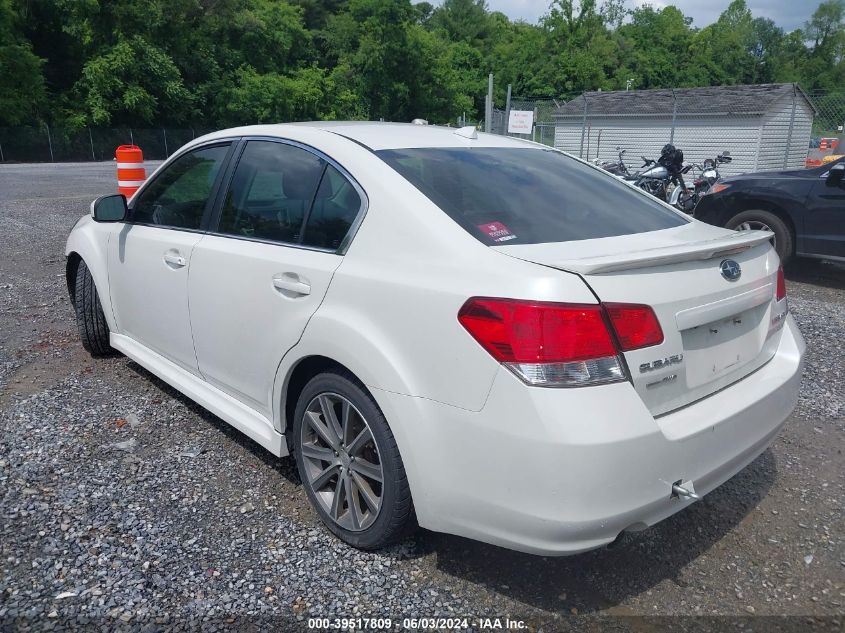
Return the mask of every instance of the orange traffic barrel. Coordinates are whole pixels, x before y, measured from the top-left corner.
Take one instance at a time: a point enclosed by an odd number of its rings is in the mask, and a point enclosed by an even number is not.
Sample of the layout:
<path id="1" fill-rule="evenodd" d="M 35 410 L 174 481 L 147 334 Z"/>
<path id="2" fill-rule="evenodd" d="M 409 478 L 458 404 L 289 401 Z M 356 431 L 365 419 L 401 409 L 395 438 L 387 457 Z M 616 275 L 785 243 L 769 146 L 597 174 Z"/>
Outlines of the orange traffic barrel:
<path id="1" fill-rule="evenodd" d="M 820 150 L 824 151 L 825 150 L 827 149 L 827 145 L 828 143 L 826 138 L 822 138 L 820 141 Z"/>
<path id="2" fill-rule="evenodd" d="M 118 192 L 126 196 L 127 199 L 131 197 L 143 183 L 146 177 L 143 161 L 143 154 L 140 148 L 134 145 L 119 145 L 116 150 L 115 155 L 117 166 Z"/>

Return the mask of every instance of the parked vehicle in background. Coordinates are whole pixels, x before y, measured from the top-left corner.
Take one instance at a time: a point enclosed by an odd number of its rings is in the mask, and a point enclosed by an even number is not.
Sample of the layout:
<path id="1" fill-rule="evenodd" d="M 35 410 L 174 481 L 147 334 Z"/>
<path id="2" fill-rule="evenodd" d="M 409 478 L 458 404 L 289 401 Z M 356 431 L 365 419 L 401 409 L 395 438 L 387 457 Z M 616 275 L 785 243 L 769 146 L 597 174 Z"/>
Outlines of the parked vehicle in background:
<path id="1" fill-rule="evenodd" d="M 669 203 L 683 211 L 689 213 L 694 207 L 694 190 L 686 186 L 683 176 L 691 170 L 692 166 L 683 164 L 683 152 L 671 144 L 667 144 L 662 149 L 660 157 L 656 161 L 642 156 L 643 163 L 643 170 L 626 177 L 630 181 L 637 187 L 663 201 Z"/>
<path id="2" fill-rule="evenodd" d="M 739 230 L 762 230 L 771 232 L 773 242 L 782 262 L 787 263 L 794 255 L 845 260 L 845 159 L 841 157 L 832 163 L 809 169 L 752 173 L 724 178 L 702 197 L 695 211 L 695 218 L 711 224 Z"/>
<path id="3" fill-rule="evenodd" d="M 66 245 L 67 281 L 83 346 L 95 356 L 120 351 L 280 457 L 293 453 L 307 498 L 329 530 L 352 546 L 373 550 L 401 538 L 417 525 L 538 554 L 568 554 L 593 549 L 677 513 L 743 469 L 772 443 L 797 402 L 805 344 L 788 309 L 784 276 L 766 232 L 739 233 L 700 223 L 567 154 L 520 140 L 462 129 L 406 124 L 318 122 L 234 128 L 195 139 L 158 168 L 128 203 L 120 194 L 100 197 L 72 230 Z"/>
<path id="4" fill-rule="evenodd" d="M 724 151 L 713 159 L 705 159 L 703 164 L 691 164 L 692 169 L 699 172 L 698 177 L 694 178 L 691 188 L 676 186 L 669 195 L 669 203 L 687 213 L 692 213 L 703 195 L 710 191 L 719 180 L 721 176 L 718 170 L 720 164 L 731 163 L 730 151 Z"/>
<path id="5" fill-rule="evenodd" d="M 631 176 L 627 166 L 624 161 L 624 155 L 627 151 L 620 147 L 616 147 L 618 158 L 616 161 L 601 161 L 597 159 L 593 162 L 602 169 L 618 177 L 627 178 Z"/>
<path id="6" fill-rule="evenodd" d="M 692 213 L 701 195 L 709 190 L 719 179 L 718 165 L 731 162 L 730 152 L 725 151 L 713 159 L 707 159 L 701 164 L 683 165 L 683 152 L 668 144 L 663 149 L 660 157 L 657 161 L 643 157 L 643 169 L 632 174 L 623 160 L 627 150 L 617 147 L 618 159 L 614 161 L 602 161 L 598 159 L 592 161 L 602 169 L 618 177 L 629 181 L 641 189 L 686 213 Z M 699 171 L 699 175 L 693 182 L 691 187 L 687 185 L 683 177 L 694 169 Z"/>

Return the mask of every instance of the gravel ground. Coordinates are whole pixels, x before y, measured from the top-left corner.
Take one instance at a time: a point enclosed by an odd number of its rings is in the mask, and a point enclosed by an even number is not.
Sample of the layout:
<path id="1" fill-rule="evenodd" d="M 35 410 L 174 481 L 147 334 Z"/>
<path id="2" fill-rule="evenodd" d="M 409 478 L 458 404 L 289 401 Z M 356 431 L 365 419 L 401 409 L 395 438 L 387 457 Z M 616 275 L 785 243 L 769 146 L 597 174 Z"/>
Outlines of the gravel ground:
<path id="1" fill-rule="evenodd" d="M 616 547 L 563 559 L 532 557 L 459 538 L 422 531 L 411 540 L 377 554 L 358 553 L 328 535 L 307 505 L 291 459 L 277 459 L 124 357 L 93 361 L 80 347 L 64 283 L 63 241 L 93 197 L 114 188 L 113 164 L 0 165 L 0 630 L 35 630 L 83 627 L 147 630 L 192 628 L 289 629 L 307 626 L 308 617 L 392 617 L 401 631 L 401 617 L 462 616 L 474 630 L 484 629 L 481 618 L 499 616 L 522 621 L 528 630 L 842 630 L 845 614 L 845 559 L 843 510 L 845 414 L 845 291 L 845 269 L 829 263 L 799 262 L 788 274 L 789 302 L 810 347 L 799 407 L 774 445 L 743 472 L 687 510 Z"/>

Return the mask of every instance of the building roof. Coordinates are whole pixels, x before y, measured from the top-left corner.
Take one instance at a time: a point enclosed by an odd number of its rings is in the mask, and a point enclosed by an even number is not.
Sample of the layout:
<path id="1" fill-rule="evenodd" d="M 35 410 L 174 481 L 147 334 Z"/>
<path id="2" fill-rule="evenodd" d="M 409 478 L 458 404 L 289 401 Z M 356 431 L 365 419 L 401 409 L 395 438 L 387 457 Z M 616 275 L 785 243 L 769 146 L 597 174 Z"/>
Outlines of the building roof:
<path id="1" fill-rule="evenodd" d="M 681 115 L 691 115 L 722 116 L 735 114 L 752 115 L 766 113 L 779 99 L 793 94 L 793 90 L 815 109 L 805 93 L 797 84 L 786 83 L 782 84 L 767 84 L 689 88 L 598 92 L 587 92 L 557 109 L 553 116 L 560 118 L 583 117 L 585 112 L 585 98 L 587 105 L 587 114 L 591 116 L 601 115 L 610 116 L 641 116 L 670 115 L 675 111 Z"/>

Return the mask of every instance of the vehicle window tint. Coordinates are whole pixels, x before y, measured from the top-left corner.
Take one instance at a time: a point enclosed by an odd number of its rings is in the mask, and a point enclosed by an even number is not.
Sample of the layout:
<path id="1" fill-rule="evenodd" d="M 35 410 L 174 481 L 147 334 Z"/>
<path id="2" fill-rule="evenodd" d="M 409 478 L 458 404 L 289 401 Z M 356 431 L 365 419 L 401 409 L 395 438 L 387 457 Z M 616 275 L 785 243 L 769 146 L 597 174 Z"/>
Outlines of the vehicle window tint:
<path id="1" fill-rule="evenodd" d="M 143 190 L 135 202 L 131 217 L 134 222 L 153 224 L 177 228 L 200 229 L 203 213 L 216 178 L 229 148 L 227 144 L 204 148 L 189 152 L 176 159 Z"/>
<path id="2" fill-rule="evenodd" d="M 318 189 L 305 229 L 303 243 L 309 246 L 337 249 L 348 232 L 361 207 L 361 199 L 354 187 L 337 169 L 329 164 Z"/>
<path id="3" fill-rule="evenodd" d="M 326 163 L 316 155 L 301 148 L 286 144 L 266 141 L 249 141 L 244 149 L 225 198 L 218 232 L 234 235 L 294 243 L 299 242 L 305 213 L 309 209 Z"/>
<path id="4" fill-rule="evenodd" d="M 528 148 L 423 148 L 378 151 L 378 155 L 408 180 L 466 230 L 488 245 L 527 244 L 581 240 L 639 233 L 684 225 L 687 220 L 653 200 L 632 190 L 614 177 L 558 152 Z"/>

